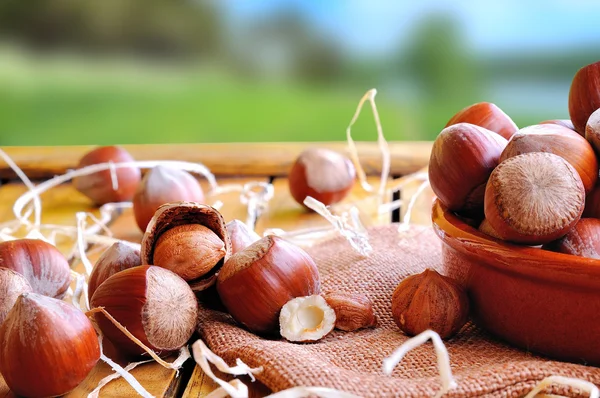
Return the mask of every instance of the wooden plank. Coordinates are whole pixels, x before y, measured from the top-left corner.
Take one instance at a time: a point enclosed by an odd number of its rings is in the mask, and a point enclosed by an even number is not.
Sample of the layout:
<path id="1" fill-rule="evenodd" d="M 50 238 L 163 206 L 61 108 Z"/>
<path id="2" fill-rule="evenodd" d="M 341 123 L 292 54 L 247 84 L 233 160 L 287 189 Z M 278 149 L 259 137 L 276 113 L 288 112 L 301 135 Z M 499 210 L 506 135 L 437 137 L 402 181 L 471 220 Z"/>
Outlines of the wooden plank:
<path id="1" fill-rule="evenodd" d="M 343 142 L 324 142 L 322 143 L 242 143 L 220 144 L 123 145 L 138 160 L 181 160 L 204 163 L 214 174 L 221 176 L 286 176 L 292 163 L 301 151 L 309 147 L 324 147 L 347 153 L 347 144 Z M 39 179 L 48 178 L 76 167 L 80 158 L 93 147 L 89 146 L 73 146 L 69 147 L 7 147 L 2 149 L 32 178 Z M 423 167 L 428 163 L 432 142 L 390 142 L 392 175 L 403 175 L 411 173 Z M 381 158 L 379 148 L 375 142 L 357 142 L 361 162 L 367 174 L 375 175 L 381 172 Z M 0 161 L 0 178 L 15 178 L 14 172 Z"/>
<path id="2" fill-rule="evenodd" d="M 329 226 L 329 222 L 319 215 L 306 209 L 295 201 L 289 192 L 288 181 L 286 178 L 278 178 L 273 181 L 275 194 L 269 205 L 268 209 L 257 222 L 256 229 L 259 234 L 270 228 L 278 228 L 289 231 L 308 228 Z M 361 211 L 361 220 L 365 226 L 384 224 L 390 222 L 391 218 L 389 214 L 379 216 L 377 210 L 378 203 L 376 198 L 372 194 L 365 191 L 360 184 L 356 183 L 349 195 L 339 204 L 333 206 L 333 211 L 343 210 L 347 210 L 351 205 L 355 205 Z M 380 179 L 377 177 L 369 177 L 368 182 L 377 190 Z"/>

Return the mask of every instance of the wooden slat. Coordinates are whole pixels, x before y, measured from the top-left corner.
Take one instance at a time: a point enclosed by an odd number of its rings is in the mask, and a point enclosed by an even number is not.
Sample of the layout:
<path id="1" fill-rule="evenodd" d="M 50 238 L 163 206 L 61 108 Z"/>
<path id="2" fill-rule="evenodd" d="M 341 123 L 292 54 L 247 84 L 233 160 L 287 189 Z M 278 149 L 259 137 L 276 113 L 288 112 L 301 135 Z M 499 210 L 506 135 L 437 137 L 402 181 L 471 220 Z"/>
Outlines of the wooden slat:
<path id="1" fill-rule="evenodd" d="M 347 152 L 347 144 L 343 142 L 328 142 L 326 143 L 251 143 L 152 145 L 127 145 L 123 146 L 138 160 L 181 160 L 204 163 L 214 174 L 221 176 L 286 176 L 292 163 L 301 151 L 311 146 L 326 147 L 342 152 Z M 50 177 L 76 167 L 80 158 L 93 147 L 87 146 L 74 146 L 70 147 L 8 147 L 2 149 L 32 178 L 40 179 Z M 411 173 L 423 167 L 428 163 L 432 142 L 390 142 L 392 156 L 391 167 L 391 175 L 403 175 Z M 375 175 L 380 172 L 381 158 L 378 146 L 375 142 L 357 143 L 362 166 L 369 175 Z M 15 178 L 14 173 L 4 163 L 0 162 L 0 178 Z"/>

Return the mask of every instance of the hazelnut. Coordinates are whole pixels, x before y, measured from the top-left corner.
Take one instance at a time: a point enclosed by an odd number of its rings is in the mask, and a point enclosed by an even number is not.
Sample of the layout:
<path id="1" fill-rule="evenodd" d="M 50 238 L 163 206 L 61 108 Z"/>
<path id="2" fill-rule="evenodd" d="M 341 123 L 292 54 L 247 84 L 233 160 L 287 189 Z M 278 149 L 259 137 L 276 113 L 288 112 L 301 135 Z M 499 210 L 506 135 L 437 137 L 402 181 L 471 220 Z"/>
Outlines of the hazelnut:
<path id="1" fill-rule="evenodd" d="M 111 170 L 104 170 L 88 175 L 73 178 L 73 184 L 77 190 L 85 195 L 98 205 L 114 202 L 118 202 L 131 201 L 141 178 L 141 172 L 136 166 L 115 168 L 118 186 L 116 190 L 114 188 Z M 125 163 L 134 161 L 131 155 L 124 149 L 118 146 L 105 146 L 94 149 L 81 158 L 78 168 L 109 162 L 116 163 Z"/>
<path id="2" fill-rule="evenodd" d="M 169 229 L 159 236 L 154 248 L 153 263 L 174 272 L 187 281 L 194 280 L 205 275 L 213 269 L 224 257 L 226 253 L 224 242 L 211 229 L 199 224 L 184 224 Z"/>
<path id="3" fill-rule="evenodd" d="M 437 137 L 433 145 L 428 169 L 430 182 L 432 189 L 441 202 L 452 211 L 462 211 L 477 216 L 483 213 L 483 208 L 485 185 L 493 169 L 498 165 L 501 154 L 507 143 L 506 139 L 491 131 L 478 126 L 466 123 L 460 123 L 445 128 Z"/>
<path id="4" fill-rule="evenodd" d="M 91 300 L 91 308 L 102 307 L 123 326 L 145 345 L 159 354 L 167 354 L 177 350 L 187 343 L 194 332 L 197 320 L 198 308 L 196 297 L 185 281 L 171 271 L 155 266 L 139 266 L 122 271 L 111 276 L 97 288 Z M 130 355 L 138 355 L 143 353 L 142 349 L 133 342 L 100 312 L 94 315 L 99 327 L 106 336 L 117 348 Z"/>
<path id="5" fill-rule="evenodd" d="M 273 236 L 267 236 L 232 256 L 225 263 L 218 275 L 217 282 L 217 290 L 222 302 L 234 319 L 255 333 L 270 334 L 279 332 L 279 317 L 281 309 L 285 304 L 294 298 L 319 294 L 320 290 L 320 280 L 318 270 L 312 258 L 303 250 L 279 237 Z"/>
<path id="6" fill-rule="evenodd" d="M 539 124 L 552 124 L 557 125 L 568 128 L 571 130 L 576 131 L 574 126 L 571 120 L 569 119 L 555 119 L 551 120 L 548 120 L 540 122 Z"/>
<path id="7" fill-rule="evenodd" d="M 249 228 L 246 224 L 239 220 L 235 219 L 226 224 L 226 229 L 231 241 L 232 255 L 240 251 L 245 249 L 253 243 L 260 239 L 260 236 L 255 232 Z"/>
<path id="8" fill-rule="evenodd" d="M 32 288 L 24 276 L 8 268 L 0 268 L 0 325 L 3 323 L 10 310 L 11 310 L 17 299 L 22 293 L 32 292 Z"/>
<path id="9" fill-rule="evenodd" d="M 141 244 L 141 259 L 143 264 L 160 266 L 171 270 L 189 282 L 195 292 L 202 291 L 215 284 L 218 271 L 231 254 L 231 242 L 222 216 L 215 208 L 193 202 L 178 202 L 163 205 L 158 209 L 148 225 Z"/>
<path id="10" fill-rule="evenodd" d="M 356 172 L 353 163 L 346 157 L 334 151 L 320 148 L 313 148 L 303 151 L 298 157 L 291 168 L 288 178 L 290 193 L 297 202 L 304 206 L 304 200 L 308 195 L 326 205 L 330 205 L 342 201 L 351 190 L 355 182 Z"/>
<path id="11" fill-rule="evenodd" d="M 332 331 L 336 322 L 336 314 L 323 297 L 316 295 L 301 297 L 295 298 L 289 301 L 282 307 L 279 318 L 280 330 L 280 335 L 287 340 L 293 342 L 313 342 L 321 339 Z"/>
<path id="12" fill-rule="evenodd" d="M 577 71 L 572 81 L 569 94 L 568 103 L 570 118 L 576 130 L 579 134 L 584 135 L 586 124 L 591 114 L 600 107 L 600 61 L 586 66 Z"/>
<path id="13" fill-rule="evenodd" d="M 559 238 L 567 233 L 581 217 L 585 203 L 585 190 L 580 177 L 574 167 L 561 157 L 550 153 L 534 152 L 509 158 L 503 162 L 493 171 L 487 184 L 485 195 L 485 216 L 491 227 L 502 239 L 517 243 L 533 245 L 543 244 Z"/>
<path id="14" fill-rule="evenodd" d="M 377 320 L 374 314 L 373 307 L 371 300 L 363 294 L 353 293 L 328 293 L 323 296 L 329 306 L 334 310 L 336 317 L 335 324 L 335 328 L 345 331 L 354 331 L 362 328 L 373 327 L 377 326 Z"/>
<path id="15" fill-rule="evenodd" d="M 591 218 L 582 218 L 566 235 L 559 239 L 543 246 L 543 249 L 563 253 L 589 258 L 600 259 L 600 220 Z"/>
<path id="16" fill-rule="evenodd" d="M 597 154 L 600 154 L 600 109 L 593 112 L 589 118 L 586 125 L 585 132 L 585 137 L 595 150 Z"/>
<path id="17" fill-rule="evenodd" d="M 511 118 L 493 103 L 485 102 L 480 102 L 464 108 L 451 118 L 445 127 L 460 123 L 468 123 L 479 126 L 496 133 L 500 135 L 506 139 L 510 139 L 513 134 L 519 129 Z"/>
<path id="18" fill-rule="evenodd" d="M 0 267 L 11 269 L 23 275 L 27 280 L 31 286 L 34 292 L 56 298 L 62 298 L 68 289 L 71 279 L 70 268 L 66 259 L 56 247 L 42 240 L 34 239 L 17 239 L 19 240 L 8 241 L 0 243 Z"/>
<path id="19" fill-rule="evenodd" d="M 0 372 L 11 391 L 20 396 L 33 397 L 48 397 L 61 396 L 72 390 L 84 380 L 96 364 L 100 357 L 100 350 L 96 333 L 92 324 L 83 312 L 62 301 L 33 293 L 22 293 L 0 328 Z"/>
<path id="20" fill-rule="evenodd" d="M 392 317 L 400 329 L 409 336 L 413 336 L 430 329 L 439 334 L 441 338 L 449 338 L 458 332 L 466 322 L 469 314 L 469 302 L 465 291 L 456 281 L 440 274 L 434 270 L 426 269 L 425 272 L 407 277 L 398 285 L 393 294 L 392 301 Z"/>
<path id="21" fill-rule="evenodd" d="M 592 146 L 579 134 L 565 127 L 552 124 L 530 126 L 522 129 L 517 132 L 508 143 L 500 158 L 500 162 L 517 155 L 532 152 L 545 152 L 554 154 L 560 156 L 569 162 L 578 172 L 584 185 L 586 193 L 590 192 L 596 183 L 598 176 L 598 162 Z"/>
<path id="22" fill-rule="evenodd" d="M 133 207 L 135 218 L 139 228 L 143 231 L 145 231 L 150 220 L 158 208 L 165 203 L 177 202 L 181 201 L 204 202 L 204 195 L 201 187 L 197 180 L 190 174 L 186 171 L 162 166 L 156 166 L 145 174 L 133 198 Z"/>
<path id="23" fill-rule="evenodd" d="M 600 218 L 600 185 L 596 185 L 592 191 L 586 196 L 585 208 L 582 217 L 589 218 Z"/>
<path id="24" fill-rule="evenodd" d="M 92 297 L 97 287 L 109 277 L 118 272 L 140 265 L 141 263 L 139 250 L 135 249 L 130 245 L 122 242 L 116 242 L 106 250 L 102 254 L 95 264 L 88 281 L 88 296 Z"/>

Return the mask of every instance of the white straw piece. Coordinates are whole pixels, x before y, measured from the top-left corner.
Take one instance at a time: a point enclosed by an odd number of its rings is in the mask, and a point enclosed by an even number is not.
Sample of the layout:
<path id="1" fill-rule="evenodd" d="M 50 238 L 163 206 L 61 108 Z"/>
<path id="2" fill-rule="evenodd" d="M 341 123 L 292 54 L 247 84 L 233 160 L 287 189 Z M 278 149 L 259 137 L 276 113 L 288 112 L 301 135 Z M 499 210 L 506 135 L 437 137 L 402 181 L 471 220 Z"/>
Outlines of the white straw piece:
<path id="1" fill-rule="evenodd" d="M 234 375 L 247 375 L 254 381 L 254 374 L 262 372 L 263 368 L 251 368 L 244 363 L 238 358 L 236 362 L 236 366 L 232 367 L 228 366 L 225 361 L 210 350 L 203 341 L 199 339 L 191 345 L 194 359 L 204 372 L 224 390 L 228 394 L 233 398 L 248 398 L 248 389 L 242 382 L 233 385 L 217 377 L 212 371 L 209 362 L 216 366 L 218 370 L 224 373 Z"/>
<path id="2" fill-rule="evenodd" d="M 99 345 L 101 354 L 100 359 L 106 363 L 117 373 L 126 380 L 137 393 L 144 398 L 155 398 L 134 378 L 129 371 L 123 368 L 118 364 L 111 360 L 111 359 L 104 355 L 103 350 L 102 340 L 102 336 L 100 333 L 99 338 Z M 92 396 L 95 390 L 87 396 L 90 398 L 97 398 L 99 395 Z"/>
<path id="3" fill-rule="evenodd" d="M 304 201 L 305 205 L 323 217 L 333 225 L 340 234 L 348 240 L 352 248 L 363 256 L 367 256 L 372 252 L 372 248 L 369 242 L 368 235 L 359 220 L 352 216 L 353 224 L 356 223 L 359 225 L 349 225 L 347 221 L 343 218 L 347 218 L 347 214 L 345 213 L 341 216 L 333 215 L 325 205 L 312 197 L 307 196 Z"/>
<path id="4" fill-rule="evenodd" d="M 37 228 L 41 223 L 41 217 L 42 209 L 41 204 L 40 193 L 36 192 L 36 187 L 29 179 L 26 175 L 16 164 L 4 151 L 0 149 L 0 156 L 17 175 L 28 189 L 28 192 L 33 200 L 35 215 L 35 219 L 34 224 Z"/>
<path id="5" fill-rule="evenodd" d="M 572 387 L 583 391 L 588 393 L 590 398 L 599 398 L 600 394 L 598 387 L 594 384 L 590 382 L 583 380 L 574 378 L 570 378 L 561 376 L 549 376 L 544 379 L 531 391 L 524 398 L 534 398 L 536 395 L 552 385 L 559 385 Z"/>
<path id="6" fill-rule="evenodd" d="M 408 352 L 424 344 L 429 340 L 432 341 L 437 357 L 437 365 L 440 376 L 442 387 L 434 397 L 440 397 L 452 389 L 456 388 L 457 384 L 452 375 L 448 351 L 439 335 L 435 332 L 431 330 L 427 330 L 406 341 L 395 351 L 388 357 L 383 360 L 383 370 L 385 374 L 390 375 L 394 369 Z"/>
<path id="7" fill-rule="evenodd" d="M 132 161 L 134 162 L 112 163 L 104 163 L 87 166 L 76 170 L 71 170 L 64 174 L 55 177 L 37 185 L 21 196 L 16 201 L 13 207 L 13 211 L 17 219 L 24 223 L 28 221 L 23 216 L 23 209 L 33 200 L 35 205 L 36 201 L 42 193 L 74 178 L 79 177 L 114 168 L 116 169 L 129 167 L 148 168 L 152 168 L 161 165 L 167 167 L 177 168 L 201 175 L 205 177 L 213 189 L 218 186 L 214 175 L 203 165 L 199 163 L 195 163 L 179 161 Z"/>
<path id="8" fill-rule="evenodd" d="M 358 152 L 354 141 L 351 135 L 351 128 L 355 123 L 359 116 L 365 101 L 370 102 L 377 130 L 377 141 L 382 157 L 382 166 L 378 196 L 380 204 L 384 202 L 387 183 L 390 171 L 391 163 L 391 155 L 388 144 L 384 136 L 382 127 L 375 101 L 375 97 L 377 93 L 377 89 L 371 89 L 362 97 L 353 116 L 349 125 L 346 130 L 347 140 L 351 159 L 354 163 L 361 186 L 368 192 L 373 192 L 373 188 L 367 181 L 365 172 L 360 163 Z"/>

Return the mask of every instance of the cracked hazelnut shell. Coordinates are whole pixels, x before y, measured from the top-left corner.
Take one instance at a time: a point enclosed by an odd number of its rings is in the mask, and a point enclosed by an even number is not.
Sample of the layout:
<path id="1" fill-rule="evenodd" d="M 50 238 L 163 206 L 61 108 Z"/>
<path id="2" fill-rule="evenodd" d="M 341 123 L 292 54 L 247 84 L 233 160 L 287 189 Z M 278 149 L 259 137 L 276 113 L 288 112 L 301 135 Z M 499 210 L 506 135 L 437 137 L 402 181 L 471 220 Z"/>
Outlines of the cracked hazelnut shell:
<path id="1" fill-rule="evenodd" d="M 179 202 L 164 204 L 158 209 L 148 225 L 141 244 L 141 260 L 143 264 L 160 266 L 169 269 L 178 274 L 189 283 L 194 291 L 202 291 L 215 284 L 218 272 L 231 254 L 231 242 L 222 215 L 215 209 L 209 206 L 193 202 Z M 206 235 L 196 236 L 185 227 L 194 224 L 204 227 L 214 234 L 208 241 Z M 198 254 L 213 249 L 217 250 L 206 255 L 212 263 L 207 266 L 207 257 Z M 180 252 L 176 257 L 162 254 L 170 252 L 175 253 Z M 161 237 L 166 233 L 168 239 L 161 241 Z M 178 227 L 174 234 L 167 232 Z M 159 248 L 159 256 L 155 256 L 157 247 Z M 196 255 L 189 255 L 191 249 Z M 222 241 L 222 247 L 218 242 Z M 182 247 L 187 249 L 182 251 Z"/>

